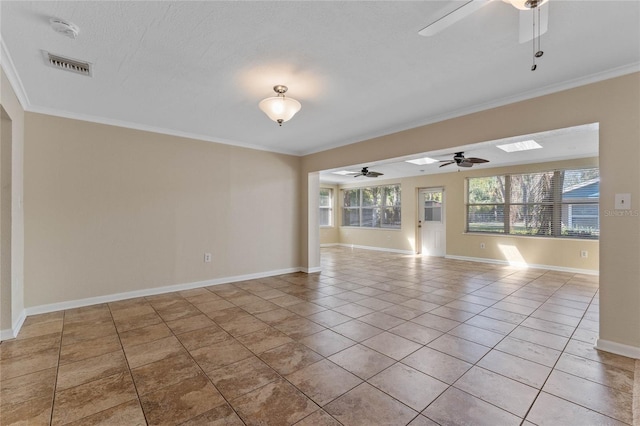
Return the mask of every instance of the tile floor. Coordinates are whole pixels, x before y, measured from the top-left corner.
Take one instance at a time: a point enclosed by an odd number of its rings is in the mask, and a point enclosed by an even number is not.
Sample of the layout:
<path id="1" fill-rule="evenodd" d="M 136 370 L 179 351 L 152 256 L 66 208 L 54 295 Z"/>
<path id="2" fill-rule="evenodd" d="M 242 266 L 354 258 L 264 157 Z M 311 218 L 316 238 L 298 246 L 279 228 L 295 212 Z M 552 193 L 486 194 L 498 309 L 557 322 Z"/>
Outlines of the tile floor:
<path id="1" fill-rule="evenodd" d="M 432 425 L 436 424 L 539 425 L 631 424 L 634 360 L 596 351 L 592 346 L 598 330 L 598 277 L 539 270 L 521 270 L 485 264 L 334 247 L 322 250 L 323 273 L 308 275 L 299 273 L 111 303 L 28 317 L 17 339 L 0 344 L 0 424 L 57 425 L 240 425 L 244 424 L 303 425 Z"/>

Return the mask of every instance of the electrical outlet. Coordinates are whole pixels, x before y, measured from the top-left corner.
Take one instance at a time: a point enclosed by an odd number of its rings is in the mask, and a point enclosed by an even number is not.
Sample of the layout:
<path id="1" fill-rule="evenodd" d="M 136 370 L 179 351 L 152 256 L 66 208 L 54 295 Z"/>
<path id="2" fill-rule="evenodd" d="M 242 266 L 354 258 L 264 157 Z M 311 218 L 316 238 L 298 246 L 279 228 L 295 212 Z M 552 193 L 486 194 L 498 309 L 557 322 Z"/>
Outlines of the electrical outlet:
<path id="1" fill-rule="evenodd" d="M 485 249 L 486 247 L 485 243 L 483 242 L 481 242 L 480 245 L 480 249 Z"/>
<path id="2" fill-rule="evenodd" d="M 210 253 L 204 253 L 204 262 L 206 263 L 210 263 L 212 260 L 212 254 Z"/>
<path id="3" fill-rule="evenodd" d="M 588 258 L 588 251 L 584 250 L 581 250 L 580 254 L 581 258 Z"/>

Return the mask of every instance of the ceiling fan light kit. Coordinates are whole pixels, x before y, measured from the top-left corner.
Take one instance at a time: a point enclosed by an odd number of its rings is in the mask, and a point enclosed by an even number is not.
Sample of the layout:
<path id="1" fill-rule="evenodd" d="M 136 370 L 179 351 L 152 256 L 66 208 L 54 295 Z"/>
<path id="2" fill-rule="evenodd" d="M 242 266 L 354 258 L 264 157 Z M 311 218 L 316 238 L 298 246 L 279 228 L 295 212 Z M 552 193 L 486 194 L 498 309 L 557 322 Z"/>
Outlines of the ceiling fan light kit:
<path id="1" fill-rule="evenodd" d="M 259 108 L 272 120 L 276 122 L 281 126 L 283 122 L 289 121 L 301 108 L 300 102 L 290 97 L 284 97 L 288 89 L 285 85 L 277 85 L 272 88 L 278 95 L 264 99 L 259 104 Z"/>
<path id="2" fill-rule="evenodd" d="M 546 32 L 547 27 L 546 20 L 546 10 L 544 17 L 541 17 L 540 11 L 542 6 L 550 0 L 502 0 L 521 11 L 532 11 L 533 21 L 533 32 L 532 36 L 533 42 L 533 63 L 530 71 L 537 70 L 536 59 L 542 57 L 544 53 L 540 47 L 540 37 L 542 33 Z M 417 33 L 422 36 L 432 36 L 461 20 L 488 4 L 493 2 L 493 0 L 468 0 L 466 3 L 432 22 Z M 521 42 L 523 37 L 522 30 L 525 28 L 521 20 Z"/>

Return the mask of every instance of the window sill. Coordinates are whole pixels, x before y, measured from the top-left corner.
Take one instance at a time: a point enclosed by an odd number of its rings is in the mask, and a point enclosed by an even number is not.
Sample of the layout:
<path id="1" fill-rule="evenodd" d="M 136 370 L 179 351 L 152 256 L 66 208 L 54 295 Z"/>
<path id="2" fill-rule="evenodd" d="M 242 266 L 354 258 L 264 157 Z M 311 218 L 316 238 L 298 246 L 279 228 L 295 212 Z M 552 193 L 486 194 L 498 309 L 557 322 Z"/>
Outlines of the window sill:
<path id="1" fill-rule="evenodd" d="M 567 237 L 540 236 L 530 235 L 503 234 L 499 233 L 481 232 L 463 232 L 462 235 L 474 236 L 493 237 L 512 238 L 521 239 L 519 238 L 530 239 L 542 239 L 547 240 L 570 241 L 578 241 L 583 242 L 587 241 L 598 242 L 600 237 L 590 238 L 580 238 L 567 236 Z"/>

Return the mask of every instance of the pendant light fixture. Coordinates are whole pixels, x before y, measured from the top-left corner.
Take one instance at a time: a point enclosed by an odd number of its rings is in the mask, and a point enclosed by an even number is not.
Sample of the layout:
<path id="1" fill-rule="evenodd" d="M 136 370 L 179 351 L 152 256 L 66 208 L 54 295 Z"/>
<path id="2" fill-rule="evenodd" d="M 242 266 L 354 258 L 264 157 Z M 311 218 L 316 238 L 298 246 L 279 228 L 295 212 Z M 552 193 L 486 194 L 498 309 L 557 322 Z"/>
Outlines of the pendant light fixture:
<path id="1" fill-rule="evenodd" d="M 276 122 L 281 126 L 283 122 L 290 120 L 301 108 L 300 102 L 284 95 L 288 89 L 285 85 L 277 85 L 272 88 L 278 95 L 264 99 L 259 104 L 259 108 L 272 120 Z"/>

